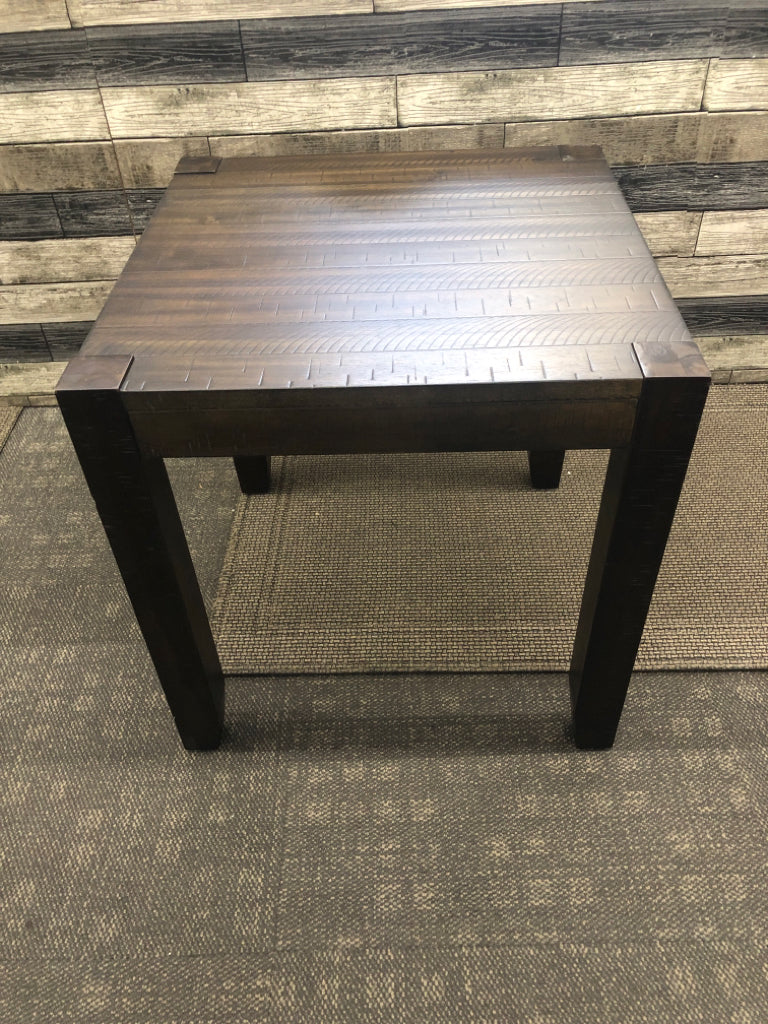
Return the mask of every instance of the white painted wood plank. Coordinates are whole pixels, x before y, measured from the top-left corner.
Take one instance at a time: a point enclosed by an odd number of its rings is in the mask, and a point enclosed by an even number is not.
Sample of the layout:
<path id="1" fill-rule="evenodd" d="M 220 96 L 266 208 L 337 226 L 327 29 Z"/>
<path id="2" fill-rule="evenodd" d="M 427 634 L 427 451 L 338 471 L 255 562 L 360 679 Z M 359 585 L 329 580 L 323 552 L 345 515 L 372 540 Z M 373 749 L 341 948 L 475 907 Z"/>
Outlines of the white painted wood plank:
<path id="1" fill-rule="evenodd" d="M 259 0 L 258 4 L 245 0 L 217 0 L 216 4 L 201 0 L 149 0 L 68 0 L 73 25 L 78 26 L 222 20 L 364 13 L 371 13 L 373 9 L 372 0 Z"/>
<path id="2" fill-rule="evenodd" d="M 7 33 L 44 30 L 67 29 L 71 27 L 67 11 L 66 0 L 0 0 L 0 33 Z"/>
<path id="3" fill-rule="evenodd" d="M 677 298 L 702 297 L 714 297 L 768 294 L 768 255 L 752 256 L 722 256 L 683 258 L 662 258 L 657 261 L 660 270 L 673 296 Z"/>
<path id="4" fill-rule="evenodd" d="M 697 111 L 700 107 L 707 65 L 707 60 L 672 61 L 549 68 L 400 76 L 398 80 L 398 111 L 400 124 L 407 125 L 493 121 L 534 121 L 657 113 Z"/>
<path id="5" fill-rule="evenodd" d="M 744 211 L 706 211 L 703 216 L 698 242 L 695 252 L 697 256 L 740 254 L 757 254 L 768 253 L 768 209 Z"/>
<path id="6" fill-rule="evenodd" d="M 116 279 L 119 275 L 135 247 L 135 239 L 129 236 L 74 239 L 56 239 L 36 241 L 6 242 L 0 241 L 0 285 L 12 285 L 51 282 L 62 282 Z"/>
<path id="7" fill-rule="evenodd" d="M 95 320 L 100 312 L 113 286 L 114 280 L 85 282 L 21 285 L 0 287 L 0 323 L 7 324 L 72 322 Z"/>
<path id="8" fill-rule="evenodd" d="M 712 60 L 704 95 L 704 108 L 711 111 L 762 110 L 768 109 L 768 58 Z"/>
<path id="9" fill-rule="evenodd" d="M 7 93 L 2 96 L 2 115 L 0 119 L 0 143 L 18 143 L 51 142 L 70 140 L 109 140 L 109 133 L 98 90 L 85 90 Z"/>
<path id="10" fill-rule="evenodd" d="M 562 144 L 579 145 L 600 145 L 608 162 L 615 165 L 670 163 L 695 161 L 696 157 L 700 123 L 704 115 L 693 113 L 627 117 L 595 118 L 508 123 L 505 129 L 505 146 L 516 146 Z"/>
<path id="11" fill-rule="evenodd" d="M 212 155 L 221 157 L 242 156 L 271 156 L 312 153 L 417 151 L 439 149 L 499 148 L 503 146 L 504 126 L 500 124 L 480 124 L 474 125 L 428 127 L 397 129 L 268 134 L 264 135 L 214 136 L 209 138 Z"/>
<path id="12" fill-rule="evenodd" d="M 640 213 L 635 214 L 635 219 L 650 249 L 654 256 L 693 256 L 702 215 L 701 212 L 689 211 L 671 211 L 667 212 Z"/>
<path id="13" fill-rule="evenodd" d="M 218 135 L 263 132 L 384 127 L 396 125 L 395 78 L 365 78 L 243 83 L 103 89 L 102 94 L 112 135 L 116 138 L 141 138 L 211 134 Z"/>
<path id="14" fill-rule="evenodd" d="M 172 138 L 148 139 L 117 141 L 114 145 L 123 182 L 126 188 L 142 188 L 165 187 L 169 184 L 179 160 L 184 156 L 208 156 L 210 152 L 207 137 L 178 137 Z"/>

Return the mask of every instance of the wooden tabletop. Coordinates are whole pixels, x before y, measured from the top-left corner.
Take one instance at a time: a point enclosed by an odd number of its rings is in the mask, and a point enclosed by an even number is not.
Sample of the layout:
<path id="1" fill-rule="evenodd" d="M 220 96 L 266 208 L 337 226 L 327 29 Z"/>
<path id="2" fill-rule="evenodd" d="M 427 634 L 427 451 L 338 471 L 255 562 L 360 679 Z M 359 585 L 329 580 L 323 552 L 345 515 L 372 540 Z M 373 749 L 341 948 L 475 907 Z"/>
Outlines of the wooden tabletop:
<path id="1" fill-rule="evenodd" d="M 607 165 L 596 148 L 552 147 L 538 149 L 334 155 L 281 158 L 184 159 L 83 348 L 83 355 L 133 356 L 122 390 L 149 392 L 381 387 L 521 381 L 586 380 L 638 382 L 644 373 L 685 374 L 707 372 Z"/>

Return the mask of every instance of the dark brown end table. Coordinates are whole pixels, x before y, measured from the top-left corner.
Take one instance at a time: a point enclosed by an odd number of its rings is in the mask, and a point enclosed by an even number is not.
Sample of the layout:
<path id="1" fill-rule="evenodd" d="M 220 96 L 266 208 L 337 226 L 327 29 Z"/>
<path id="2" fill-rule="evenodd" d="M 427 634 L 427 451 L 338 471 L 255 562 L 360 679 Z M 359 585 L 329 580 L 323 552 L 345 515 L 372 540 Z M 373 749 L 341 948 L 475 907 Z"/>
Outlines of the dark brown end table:
<path id="1" fill-rule="evenodd" d="M 570 670 L 575 741 L 582 748 L 612 745 L 710 380 L 707 368 L 693 343 L 599 149 L 551 148 L 183 161 L 78 357 L 70 363 L 57 388 L 59 403 L 185 747 L 206 750 L 220 744 L 225 683 L 163 460 L 167 456 L 232 456 L 244 492 L 261 493 L 269 487 L 269 458 L 275 454 L 528 450 L 533 487 L 557 487 L 565 448 L 611 448 Z"/>

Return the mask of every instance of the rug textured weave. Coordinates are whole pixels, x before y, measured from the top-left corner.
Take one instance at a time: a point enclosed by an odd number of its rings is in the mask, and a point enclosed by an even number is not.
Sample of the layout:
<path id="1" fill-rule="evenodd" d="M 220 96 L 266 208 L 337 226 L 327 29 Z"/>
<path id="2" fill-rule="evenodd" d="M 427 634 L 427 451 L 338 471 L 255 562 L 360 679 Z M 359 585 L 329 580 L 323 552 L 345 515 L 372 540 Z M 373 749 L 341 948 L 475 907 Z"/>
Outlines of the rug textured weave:
<path id="1" fill-rule="evenodd" d="M 240 501 L 215 604 L 215 633 L 226 673 L 565 670 L 568 665 L 607 460 L 607 452 L 568 452 L 560 489 L 541 493 L 530 489 L 525 452 L 445 455 L 305 457 L 275 459 L 272 492 Z M 638 669 L 755 668 L 768 666 L 768 578 L 761 570 L 768 558 L 768 385 L 746 385 L 712 388 L 657 586 L 637 665 Z"/>

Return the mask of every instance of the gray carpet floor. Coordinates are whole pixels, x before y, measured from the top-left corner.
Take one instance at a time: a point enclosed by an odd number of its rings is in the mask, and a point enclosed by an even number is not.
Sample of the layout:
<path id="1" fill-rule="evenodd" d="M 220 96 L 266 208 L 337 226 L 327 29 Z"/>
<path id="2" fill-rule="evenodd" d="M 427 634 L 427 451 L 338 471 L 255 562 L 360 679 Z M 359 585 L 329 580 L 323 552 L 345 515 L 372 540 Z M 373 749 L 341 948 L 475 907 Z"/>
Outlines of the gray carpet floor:
<path id="1" fill-rule="evenodd" d="M 758 672 L 645 672 L 634 677 L 616 747 L 608 752 L 578 753 L 569 742 L 567 683 L 560 674 L 236 677 L 228 680 L 227 738 L 220 752 L 190 755 L 180 747 L 56 409 L 26 409 L 0 454 L 0 654 L 4 695 L 0 745 L 0 1022 L 204 1022 L 478 1022 L 498 1024 L 764 1022 L 768 995 L 768 675 Z M 231 464 L 217 460 L 172 466 L 172 476 L 207 600 L 215 590 L 238 494 Z"/>

